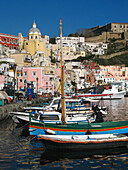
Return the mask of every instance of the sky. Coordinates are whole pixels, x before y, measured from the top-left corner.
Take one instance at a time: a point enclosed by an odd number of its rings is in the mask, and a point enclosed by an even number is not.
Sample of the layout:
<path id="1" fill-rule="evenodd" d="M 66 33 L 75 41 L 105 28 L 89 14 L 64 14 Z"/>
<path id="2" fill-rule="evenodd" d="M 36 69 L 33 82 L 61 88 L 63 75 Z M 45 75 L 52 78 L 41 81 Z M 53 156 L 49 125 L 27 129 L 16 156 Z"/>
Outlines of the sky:
<path id="1" fill-rule="evenodd" d="M 59 36 L 59 19 L 61 18 L 62 22 L 62 26 L 63 36 L 67 36 L 72 33 L 74 33 L 79 29 L 87 28 L 91 28 L 99 25 L 103 26 L 109 23 L 114 22 L 128 23 L 128 0 L 7 0 L 5 1 L 1 1 L 0 5 L 1 5 L 0 13 L 1 17 L 0 28 L 0 33 L 4 33 L 13 35 L 17 35 L 21 32 L 23 36 L 27 37 L 29 29 L 32 28 L 33 21 L 35 20 L 37 27 L 40 31 L 42 35 L 46 35 L 50 36 L 50 38 L 54 37 Z"/>

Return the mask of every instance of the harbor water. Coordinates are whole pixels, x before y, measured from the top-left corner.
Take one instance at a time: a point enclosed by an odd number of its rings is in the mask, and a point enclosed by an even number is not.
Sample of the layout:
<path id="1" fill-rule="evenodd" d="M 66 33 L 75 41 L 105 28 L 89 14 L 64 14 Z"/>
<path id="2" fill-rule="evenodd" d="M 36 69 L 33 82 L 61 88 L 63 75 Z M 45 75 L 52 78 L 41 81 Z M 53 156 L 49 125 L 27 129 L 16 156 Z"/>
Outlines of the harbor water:
<path id="1" fill-rule="evenodd" d="M 76 151 L 68 152 L 58 152 L 46 151 L 45 148 L 41 142 L 36 140 L 34 137 L 30 137 L 28 132 L 27 127 L 17 127 L 11 118 L 8 118 L 0 123 L 0 169 L 14 169 L 12 170 L 19 169 L 65 169 L 103 169 L 107 170 L 114 169 L 128 169 L 128 149 L 124 148 L 112 149 L 108 150 L 108 149 L 104 150 L 92 151 L 74 152 Z M 128 97 L 120 100 L 107 100 L 103 101 L 107 107 L 108 113 L 107 120 L 128 120 Z"/>

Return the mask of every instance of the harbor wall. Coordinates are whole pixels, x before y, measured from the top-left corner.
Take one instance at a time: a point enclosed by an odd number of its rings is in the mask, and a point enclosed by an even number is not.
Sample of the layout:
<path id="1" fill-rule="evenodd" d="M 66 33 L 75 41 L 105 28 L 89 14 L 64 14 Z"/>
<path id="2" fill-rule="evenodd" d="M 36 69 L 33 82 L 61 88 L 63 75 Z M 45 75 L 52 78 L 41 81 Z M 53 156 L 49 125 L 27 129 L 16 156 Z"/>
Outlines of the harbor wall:
<path id="1" fill-rule="evenodd" d="M 10 112 L 13 112 L 20 111 L 23 107 L 28 106 L 37 106 L 41 104 L 41 103 L 45 101 L 46 103 L 46 101 L 50 101 L 50 99 L 45 100 L 47 99 L 45 98 L 35 98 L 37 99 L 33 99 L 30 101 L 23 101 L 19 102 L 11 103 L 1 106 L 0 107 L 0 121 L 4 119 L 10 115 Z"/>
<path id="2" fill-rule="evenodd" d="M 22 106 L 23 108 L 26 104 L 22 102 L 18 103 L 14 103 L 5 105 L 0 107 L 0 120 L 2 120 L 9 116 L 10 114 L 9 113 L 14 111 L 18 111 L 18 110 L 22 109 Z"/>

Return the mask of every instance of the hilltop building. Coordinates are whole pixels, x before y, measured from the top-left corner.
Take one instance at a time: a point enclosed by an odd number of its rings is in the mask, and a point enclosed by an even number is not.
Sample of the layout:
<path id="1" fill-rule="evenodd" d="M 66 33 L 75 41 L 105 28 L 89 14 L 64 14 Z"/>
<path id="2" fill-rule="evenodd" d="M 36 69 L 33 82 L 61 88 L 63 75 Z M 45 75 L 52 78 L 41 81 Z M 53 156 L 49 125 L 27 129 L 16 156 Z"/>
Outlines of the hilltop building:
<path id="1" fill-rule="evenodd" d="M 41 51 L 45 54 L 42 55 L 47 56 L 47 52 L 45 40 L 42 38 L 41 37 L 41 33 L 39 29 L 37 27 L 36 29 L 36 24 L 34 21 L 33 26 L 29 31 L 28 34 L 28 40 L 24 42 L 24 39 L 21 33 L 19 33 L 19 49 L 20 51 L 25 50 L 32 55 L 34 55 L 37 51 Z"/>
<path id="2" fill-rule="evenodd" d="M 117 23 L 113 22 L 113 23 L 106 24 L 105 26 L 100 26 L 88 29 L 87 34 L 84 36 L 86 36 L 85 41 L 92 42 L 107 42 L 112 39 L 124 39 L 124 40 L 128 39 L 128 23 Z"/>
<path id="3" fill-rule="evenodd" d="M 74 47 L 74 45 L 83 44 L 84 44 L 85 40 L 85 38 L 83 37 L 62 37 L 63 46 L 72 47 Z M 60 37 L 56 37 L 56 44 L 60 44 Z"/>

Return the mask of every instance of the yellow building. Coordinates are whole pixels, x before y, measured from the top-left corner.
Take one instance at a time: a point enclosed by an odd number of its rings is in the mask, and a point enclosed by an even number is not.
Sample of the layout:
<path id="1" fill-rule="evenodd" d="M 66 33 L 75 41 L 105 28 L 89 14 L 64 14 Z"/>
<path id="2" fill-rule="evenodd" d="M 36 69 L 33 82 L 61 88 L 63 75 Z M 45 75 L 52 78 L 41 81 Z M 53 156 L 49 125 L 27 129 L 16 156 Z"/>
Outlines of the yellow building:
<path id="1" fill-rule="evenodd" d="M 20 53 L 16 53 L 10 54 L 10 58 L 16 59 L 15 60 L 15 62 L 17 66 L 26 67 L 24 66 L 29 67 L 31 66 L 31 55 L 27 53 L 22 53 L 24 52 Z"/>
<path id="2" fill-rule="evenodd" d="M 38 51 L 42 51 L 44 54 L 44 56 L 47 56 L 47 52 L 45 40 L 44 42 L 43 38 L 41 38 L 41 33 L 37 27 L 36 29 L 36 24 L 34 21 L 33 26 L 29 31 L 28 34 L 28 40 L 24 41 L 23 38 L 22 34 L 20 32 L 19 35 L 19 49 L 21 50 L 23 49 L 30 53 L 32 55 L 33 55 Z"/>

